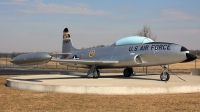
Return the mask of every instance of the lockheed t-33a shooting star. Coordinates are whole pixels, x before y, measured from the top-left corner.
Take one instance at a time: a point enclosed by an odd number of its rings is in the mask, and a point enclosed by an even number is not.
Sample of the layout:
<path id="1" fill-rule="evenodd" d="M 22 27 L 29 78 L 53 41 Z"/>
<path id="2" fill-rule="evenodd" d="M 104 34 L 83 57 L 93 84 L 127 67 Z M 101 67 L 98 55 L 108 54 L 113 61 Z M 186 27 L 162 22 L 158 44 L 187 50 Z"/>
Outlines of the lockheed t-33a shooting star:
<path id="1" fill-rule="evenodd" d="M 146 37 L 134 36 L 123 38 L 117 41 L 113 44 L 109 46 L 103 47 L 93 48 L 80 50 L 73 47 L 72 40 L 68 28 L 65 28 L 63 32 L 62 53 L 56 55 L 60 55 L 60 59 L 55 59 L 49 54 L 45 52 L 38 52 L 20 55 L 14 58 L 13 58 L 11 62 L 17 65 L 36 65 L 46 63 L 50 61 L 59 62 L 68 66 L 78 67 L 85 68 L 89 68 L 89 71 L 87 73 L 87 77 L 92 78 L 97 78 L 101 75 L 99 69 L 112 68 L 125 68 L 123 72 L 124 77 L 129 77 L 135 74 L 133 67 L 159 66 L 177 63 L 187 62 L 195 60 L 197 57 L 191 54 L 188 49 L 180 45 L 172 43 L 160 42 L 155 42 L 151 39 Z M 163 71 L 160 76 L 161 81 L 169 81 L 170 76 L 167 72 L 167 68 L 164 66 Z"/>

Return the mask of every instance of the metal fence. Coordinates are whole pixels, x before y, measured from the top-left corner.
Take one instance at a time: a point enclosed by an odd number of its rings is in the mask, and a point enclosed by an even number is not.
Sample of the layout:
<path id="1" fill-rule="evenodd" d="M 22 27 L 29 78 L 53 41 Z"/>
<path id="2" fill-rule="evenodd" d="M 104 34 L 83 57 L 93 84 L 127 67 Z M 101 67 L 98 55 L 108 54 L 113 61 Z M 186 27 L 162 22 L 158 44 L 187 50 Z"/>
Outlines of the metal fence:
<path id="1" fill-rule="evenodd" d="M 81 68 L 74 67 L 70 67 L 62 65 L 61 65 L 57 62 L 49 62 L 44 64 L 38 65 L 26 66 L 22 66 L 14 65 L 14 64 L 10 62 L 12 58 L 18 56 L 16 55 L 24 54 L 22 53 L 0 53 L 0 68 L 21 68 L 38 69 L 49 69 L 68 70 L 72 70 L 83 69 Z M 176 73 L 190 73 L 190 69 L 193 68 L 200 68 L 200 58 L 194 61 L 186 63 L 179 63 L 170 65 L 166 65 L 170 70 Z M 156 73 L 160 73 L 162 72 L 162 68 L 159 66 L 153 66 L 149 67 L 134 67 L 134 71 L 137 72 L 141 72 Z M 125 69 L 123 68 L 119 68 L 114 69 L 104 69 L 100 71 L 121 72 Z"/>

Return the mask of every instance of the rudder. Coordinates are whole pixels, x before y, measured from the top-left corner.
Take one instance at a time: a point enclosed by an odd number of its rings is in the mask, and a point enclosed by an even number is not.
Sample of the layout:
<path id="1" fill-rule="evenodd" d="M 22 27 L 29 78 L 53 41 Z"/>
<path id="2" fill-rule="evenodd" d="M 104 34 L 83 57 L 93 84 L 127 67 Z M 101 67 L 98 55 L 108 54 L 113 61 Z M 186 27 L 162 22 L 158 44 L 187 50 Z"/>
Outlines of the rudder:
<path id="1" fill-rule="evenodd" d="M 65 28 L 63 31 L 63 40 L 62 53 L 68 53 L 74 50 L 76 50 L 73 46 L 71 40 L 70 33 L 68 29 L 69 28 Z"/>

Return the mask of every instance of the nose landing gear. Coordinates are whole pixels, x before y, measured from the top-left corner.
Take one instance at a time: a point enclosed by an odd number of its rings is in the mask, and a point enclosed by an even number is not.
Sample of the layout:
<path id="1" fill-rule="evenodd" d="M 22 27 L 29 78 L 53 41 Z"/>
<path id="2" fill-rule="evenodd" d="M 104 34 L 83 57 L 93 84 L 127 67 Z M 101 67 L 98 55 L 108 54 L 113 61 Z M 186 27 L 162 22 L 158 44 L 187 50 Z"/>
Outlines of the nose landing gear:
<path id="1" fill-rule="evenodd" d="M 167 73 L 168 70 L 164 65 L 163 70 L 163 71 L 160 76 L 161 81 L 168 81 L 170 78 L 170 76 L 168 72 Z"/>

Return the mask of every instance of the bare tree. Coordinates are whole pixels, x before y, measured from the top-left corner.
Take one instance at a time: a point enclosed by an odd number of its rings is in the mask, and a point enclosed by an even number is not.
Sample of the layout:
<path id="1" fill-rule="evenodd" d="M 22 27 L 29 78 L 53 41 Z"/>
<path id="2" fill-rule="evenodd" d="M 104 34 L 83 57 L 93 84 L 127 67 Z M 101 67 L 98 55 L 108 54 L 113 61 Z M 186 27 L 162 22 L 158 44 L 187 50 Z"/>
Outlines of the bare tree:
<path id="1" fill-rule="evenodd" d="M 137 34 L 135 35 L 139 36 L 143 36 L 151 39 L 155 41 L 156 41 L 157 36 L 152 33 L 151 30 L 150 26 L 144 25 L 142 30 L 137 32 Z"/>

